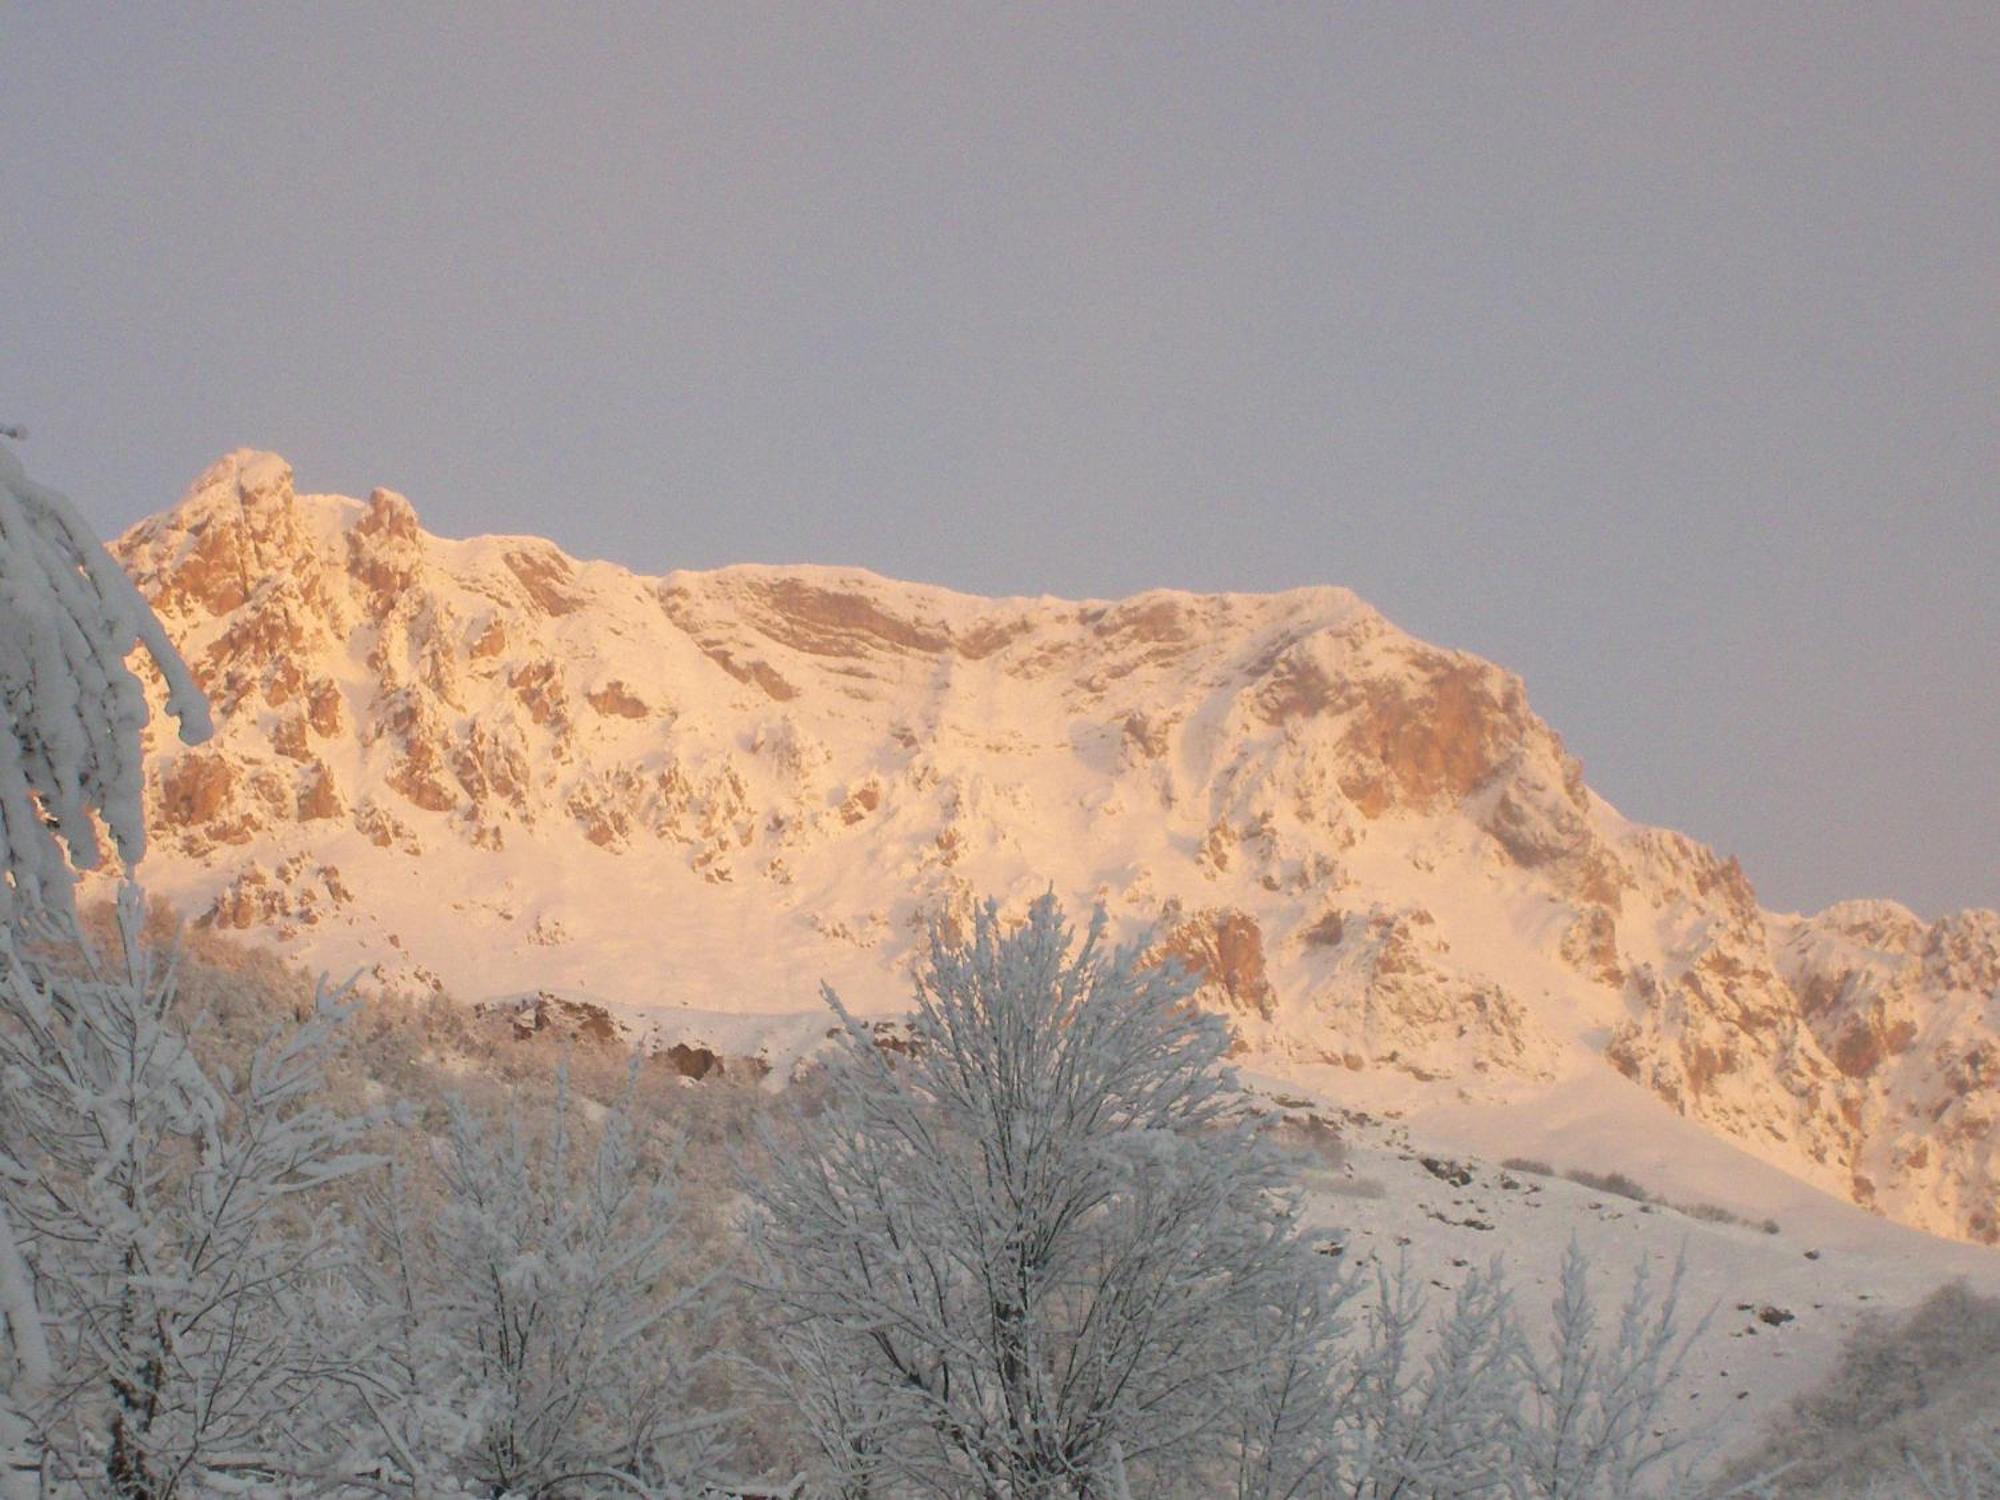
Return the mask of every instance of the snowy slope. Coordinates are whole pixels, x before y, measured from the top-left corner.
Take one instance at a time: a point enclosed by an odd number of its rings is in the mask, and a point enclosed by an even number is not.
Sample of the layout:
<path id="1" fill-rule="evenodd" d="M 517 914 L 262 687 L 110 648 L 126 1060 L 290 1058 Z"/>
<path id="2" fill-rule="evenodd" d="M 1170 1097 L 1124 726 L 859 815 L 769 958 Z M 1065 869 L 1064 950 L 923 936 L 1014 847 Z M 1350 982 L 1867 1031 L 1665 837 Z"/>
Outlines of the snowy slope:
<path id="1" fill-rule="evenodd" d="M 1549 1113 L 1601 1099 L 1612 1165 L 1662 1139 L 1653 1120 L 1694 1121 L 1794 1180 L 1926 1229 L 1993 1243 L 2000 1070 L 2000 914 L 1968 911 L 1928 925 L 1888 903 L 1848 903 L 1809 919 L 1764 913 L 1741 869 L 1676 833 L 1630 824 L 1598 798 L 1514 677 L 1485 661 L 1418 642 L 1340 588 L 1255 596 L 1154 592 L 1119 602 L 975 598 L 838 568 L 748 567 L 647 578 L 525 538 L 436 539 L 403 498 L 298 496 L 282 459 L 239 452 L 116 546 L 213 697 L 221 731 L 208 748 L 153 744 L 149 885 L 206 922 L 265 938 L 308 963 L 481 999 L 543 991 L 591 1001 L 659 1040 L 782 1059 L 824 1033 L 813 995 L 824 978 L 861 1011 L 894 1012 L 921 923 L 987 893 L 1018 901 L 1051 885 L 1075 901 L 1102 900 L 1126 933 L 1157 924 L 1237 1026 L 1247 1061 L 1314 1093 L 1478 1133 L 1490 1156 L 1526 1149 Z"/>
<path id="2" fill-rule="evenodd" d="M 1682 1331 L 1695 1332 L 1672 1402 L 1681 1434 L 1714 1446 L 1702 1456 L 1705 1472 L 1753 1447 L 1794 1398 L 1817 1387 L 1837 1366 L 1844 1343 L 1865 1316 L 1901 1317 L 1944 1281 L 1961 1278 L 1986 1296 L 2000 1295 L 2000 1256 L 1989 1249 L 1943 1242 L 1835 1202 L 1663 1111 L 1650 1125 L 1661 1133 L 1666 1171 L 1637 1170 L 1640 1180 L 1676 1204 L 1729 1206 L 1758 1215 L 1752 1224 L 1715 1223 L 1660 1203 L 1645 1204 L 1553 1176 L 1503 1168 L 1473 1150 L 1439 1156 L 1436 1119 L 1343 1119 L 1350 1145 L 1341 1164 L 1309 1174 L 1308 1217 L 1345 1266 L 1407 1268 L 1439 1309 L 1468 1277 L 1498 1259 L 1531 1331 L 1547 1328 L 1564 1253 L 1573 1240 L 1587 1254 L 1602 1307 L 1623 1299 L 1641 1266 L 1657 1291 L 1670 1283 L 1677 1264 L 1683 1264 Z M 1592 1131 L 1550 1154 L 1558 1167 L 1602 1165 L 1611 1141 Z M 1559 1136 L 1590 1115 L 1601 1128 L 1626 1111 L 1619 1101 L 1599 1096 L 1556 1128 Z M 1758 1227 L 1769 1214 L 1779 1226 L 1775 1234 Z"/>

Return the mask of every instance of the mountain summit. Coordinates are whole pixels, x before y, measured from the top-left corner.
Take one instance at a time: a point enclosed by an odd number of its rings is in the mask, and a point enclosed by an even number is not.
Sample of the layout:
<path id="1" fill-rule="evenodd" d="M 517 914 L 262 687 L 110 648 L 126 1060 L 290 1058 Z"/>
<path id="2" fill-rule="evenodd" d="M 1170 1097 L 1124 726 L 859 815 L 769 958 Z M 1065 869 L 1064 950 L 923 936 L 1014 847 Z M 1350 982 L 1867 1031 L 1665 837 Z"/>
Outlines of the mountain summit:
<path id="1" fill-rule="evenodd" d="M 1615 1071 L 1681 1113 L 1830 1191 L 1922 1229 L 2000 1244 L 2000 913 L 1967 910 L 1927 924 L 1891 902 L 1846 902 L 1807 919 L 1764 912 L 1741 868 L 1678 833 L 1631 824 L 1597 796 L 1513 675 L 1476 657 L 1419 642 L 1344 589 L 1255 596 L 1151 592 L 1116 602 L 977 598 L 842 568 L 749 566 L 648 578 L 523 537 L 435 538 L 401 495 L 300 496 L 282 458 L 239 451 L 206 471 L 177 506 L 132 528 L 114 547 L 211 695 L 219 733 L 202 749 L 152 744 L 148 883 L 202 922 L 265 939 L 312 965 L 483 999 L 538 993 L 590 1000 L 642 1033 L 751 1046 L 824 1030 L 813 992 L 824 977 L 859 1010 L 893 1013 L 926 918 L 963 919 L 976 895 L 1060 894 L 1104 903 L 1121 932 L 1157 927 L 1235 1027 L 1246 1063 L 1377 1098 L 1415 1089 L 1480 1099 Z"/>

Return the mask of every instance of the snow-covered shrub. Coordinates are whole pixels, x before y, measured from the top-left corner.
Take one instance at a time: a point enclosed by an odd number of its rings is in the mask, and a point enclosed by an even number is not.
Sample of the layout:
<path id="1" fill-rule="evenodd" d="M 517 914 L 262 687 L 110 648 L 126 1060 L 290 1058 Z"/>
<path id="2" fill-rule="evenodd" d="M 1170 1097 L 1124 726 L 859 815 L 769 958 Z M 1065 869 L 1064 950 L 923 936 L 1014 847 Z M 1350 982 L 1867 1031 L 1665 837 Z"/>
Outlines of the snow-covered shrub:
<path id="1" fill-rule="evenodd" d="M 735 1279 L 713 1275 L 735 1252 L 728 1226 L 735 1180 L 731 1154 L 749 1142 L 749 1117 L 766 1103 L 757 1090 L 715 1083 L 692 1087 L 658 1064 L 642 1063 L 636 1080 L 629 1046 L 518 1039 L 502 1018 L 485 1018 L 443 996 L 369 994 L 350 1000 L 338 1052 L 325 1056 L 317 1098 L 336 1110 L 359 1114 L 385 1098 L 398 1102 L 393 1117 L 376 1108 L 367 1148 L 398 1163 L 394 1193 L 386 1172 L 342 1178 L 312 1200 L 340 1216 L 343 1268 L 314 1280 L 314 1308 L 300 1319 L 322 1351 L 314 1391 L 300 1409 L 316 1413 L 315 1425 L 285 1457 L 297 1481 L 334 1494 L 372 1494 L 392 1484 L 440 1494 L 473 1482 L 475 1430 L 495 1406 L 429 1337 L 449 1319 L 432 1295 L 447 1276 L 426 1257 L 428 1240 L 449 1221 L 445 1169 L 456 1169 L 463 1122 L 473 1122 L 467 1145 L 501 1153 L 511 1122 L 532 1145 L 564 1129 L 572 1178 L 595 1169 L 600 1157 L 599 1124 L 622 1112 L 629 1117 L 637 1181 L 649 1189 L 671 1165 L 673 1195 L 670 1270 L 657 1289 L 662 1303 L 704 1282 L 699 1305 L 661 1323 L 654 1336 L 691 1348 L 682 1408 L 730 1412 L 739 1361 L 760 1339 L 754 1310 Z M 314 985 L 285 961 L 224 934 L 182 927 L 157 905 L 147 913 L 148 944 L 179 947 L 174 1010 L 192 1058 L 209 1077 L 241 1076 L 260 1045 L 313 1013 Z M 768 1423 L 719 1433 L 734 1468 L 796 1470 L 794 1431 Z M 83 928 L 105 944 L 119 941 L 119 925 L 105 913 L 84 911 Z M 386 1459 L 382 1422 L 389 1423 L 418 1465 Z M 427 1273 L 404 1284 L 383 1274 L 406 1259 Z M 419 1389 L 409 1372 L 420 1368 L 432 1377 Z M 726 1357 L 695 1358 L 711 1346 Z"/>
<path id="2" fill-rule="evenodd" d="M 431 1162 L 407 1162 L 366 1208 L 365 1242 L 354 1259 L 352 1296 L 368 1352 L 347 1380 L 353 1399 L 351 1436 L 330 1466 L 386 1492 L 420 1496 L 455 1493 L 561 1496 L 681 1494 L 711 1465 L 717 1418 L 702 1409 L 699 1366 L 713 1344 L 711 1279 L 689 1266 L 680 1239 L 675 1160 L 642 1128 L 630 1089 L 607 1111 L 593 1111 L 560 1083 L 551 1102 L 536 1108 L 517 1098 L 505 1110 L 479 1110 L 455 1098 Z"/>
<path id="3" fill-rule="evenodd" d="M 1597 1172 L 1582 1168 L 1572 1168 L 1562 1173 L 1568 1180 L 1595 1191 L 1627 1198 L 1644 1204 L 1656 1201 L 1653 1194 L 1634 1179 L 1619 1171 Z"/>
<path id="4" fill-rule="evenodd" d="M 1667 1206 L 1691 1218 L 1704 1222 L 1754 1228 L 1765 1234 L 1776 1235 L 1782 1233 L 1782 1227 L 1775 1219 L 1768 1216 L 1760 1220 L 1754 1220 L 1720 1205 L 1703 1201 L 1669 1202 Z"/>
<path id="5" fill-rule="evenodd" d="M 1690 1445 L 1667 1411 L 1667 1397 L 1701 1328 L 1683 1329 L 1680 1305 L 1685 1265 L 1677 1265 L 1667 1287 L 1656 1290 L 1642 1261 L 1610 1328 L 1600 1328 L 1601 1313 L 1582 1250 L 1572 1241 L 1564 1261 L 1545 1341 L 1524 1337 L 1520 1365 L 1526 1381 L 1526 1410 L 1517 1430 L 1516 1452 L 1527 1494 L 1546 1500 L 1603 1500 L 1644 1493 L 1641 1481 L 1665 1479 L 1665 1469 Z"/>
<path id="6" fill-rule="evenodd" d="M 149 1497 L 204 1492 L 232 1479 L 285 1473 L 320 1410 L 314 1401 L 335 1352 L 311 1332 L 317 1295 L 331 1269 L 333 1237 L 321 1211 L 325 1187 L 367 1163 L 357 1149 L 368 1122 L 329 1110 L 319 1098 L 321 1069 L 346 1013 L 323 994 L 308 1019 L 269 1036 L 240 1072 L 203 1069 L 190 1047 L 172 964 L 143 945 L 138 896 L 129 887 L 121 901 L 116 955 L 65 946 L 48 955 L 7 937 L 0 958 L 0 1200 L 17 1249 L 0 1269 L 14 1284 L 7 1305 L 14 1343 L 7 1388 L 24 1431 L 15 1435 L 17 1478 L 33 1472 L 41 1485 Z"/>
<path id="7" fill-rule="evenodd" d="M 1777 1500 L 1856 1500 L 1867 1495 L 1915 1500 L 1993 1500 L 2000 1495 L 2000 1300 L 1978 1296 L 1959 1283 L 1940 1288 L 1905 1320 L 1870 1319 L 1852 1335 L 1837 1367 L 1775 1422 L 1766 1445 L 1734 1467 L 1739 1481 L 1768 1475 L 1747 1492 Z"/>
<path id="8" fill-rule="evenodd" d="M 1440 1314 L 1405 1264 L 1392 1271 L 1379 1262 L 1325 1294 L 1287 1331 L 1266 1334 L 1273 1348 L 1311 1349 L 1321 1363 L 1302 1367 L 1280 1390 L 1291 1408 L 1302 1394 L 1319 1392 L 1312 1416 L 1295 1422 L 1277 1473 L 1285 1483 L 1239 1488 L 1239 1495 L 1307 1500 L 1422 1500 L 1491 1495 L 1517 1500 L 1611 1500 L 1683 1492 L 1685 1434 L 1676 1432 L 1666 1397 L 1692 1338 L 1680 1332 L 1678 1277 L 1662 1290 L 1638 1272 L 1612 1326 L 1604 1329 L 1583 1253 L 1572 1245 L 1545 1329 L 1518 1309 L 1499 1263 L 1470 1274 Z"/>
<path id="9" fill-rule="evenodd" d="M 1222 1068 L 1226 1030 L 1188 1005 L 1192 984 L 1174 965 L 1147 966 L 1136 949 L 1106 952 L 1100 915 L 1079 945 L 1052 896 L 1009 933 L 989 903 L 962 946 L 936 931 L 918 984 L 909 1055 L 890 1065 L 867 1028 L 826 992 L 843 1032 L 828 1065 L 827 1108 L 771 1143 L 769 1174 L 748 1181 L 763 1288 L 786 1353 L 778 1381 L 821 1441 L 820 1483 L 827 1494 L 1044 1497 L 1225 1492 L 1277 1352 L 1326 1275 L 1299 1237 L 1285 1169 Z M 1288 1407 L 1269 1428 L 1288 1443 L 1299 1420 Z"/>
<path id="10" fill-rule="evenodd" d="M 1523 1420 L 1522 1348 L 1498 1269 L 1472 1273 L 1457 1293 L 1449 1313 L 1433 1329 L 1422 1288 L 1403 1267 L 1393 1277 L 1378 1264 L 1374 1299 L 1365 1316 L 1365 1339 L 1335 1351 L 1344 1358 L 1339 1397 L 1321 1441 L 1328 1446 L 1326 1482 L 1311 1494 L 1368 1497 L 1455 1495 L 1497 1490 L 1526 1465 L 1516 1439 Z"/>

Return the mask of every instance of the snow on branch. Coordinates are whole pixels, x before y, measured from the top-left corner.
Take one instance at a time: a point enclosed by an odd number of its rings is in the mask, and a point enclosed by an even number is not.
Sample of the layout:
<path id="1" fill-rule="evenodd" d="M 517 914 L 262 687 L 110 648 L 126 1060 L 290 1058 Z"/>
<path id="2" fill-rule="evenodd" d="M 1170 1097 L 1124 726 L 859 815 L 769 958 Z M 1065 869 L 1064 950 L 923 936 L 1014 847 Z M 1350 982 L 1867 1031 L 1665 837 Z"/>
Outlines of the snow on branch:
<path id="1" fill-rule="evenodd" d="M 102 864 L 99 819 L 110 833 L 120 859 L 130 865 L 145 851 L 139 734 L 148 714 L 142 687 L 125 662 L 134 645 L 142 646 L 165 680 L 168 713 L 179 721 L 181 740 L 198 744 L 212 732 L 206 701 L 151 609 L 63 495 L 30 479 L 15 453 L 0 446 L 0 917 L 22 907 L 70 915 L 73 872 Z"/>

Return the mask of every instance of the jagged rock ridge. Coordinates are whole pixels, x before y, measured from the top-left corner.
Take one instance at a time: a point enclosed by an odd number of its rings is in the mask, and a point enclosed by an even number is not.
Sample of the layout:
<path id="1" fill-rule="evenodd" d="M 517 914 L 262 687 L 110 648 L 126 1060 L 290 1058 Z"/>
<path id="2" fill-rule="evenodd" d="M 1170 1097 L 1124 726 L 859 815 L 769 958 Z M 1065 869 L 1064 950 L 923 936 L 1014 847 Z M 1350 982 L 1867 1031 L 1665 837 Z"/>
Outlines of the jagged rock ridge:
<path id="1" fill-rule="evenodd" d="M 266 937 L 325 967 L 368 963 L 387 981 L 448 986 L 469 1000 L 542 990 L 589 996 L 662 1035 L 692 1010 L 762 1016 L 806 1011 L 822 975 L 862 1004 L 892 1008 L 924 917 L 961 915 L 975 893 L 1058 890 L 1104 901 L 1124 931 L 1157 922 L 1256 1057 L 1471 1090 L 1609 1064 L 1693 1117 L 1845 1195 L 1917 1226 L 1995 1243 L 1996 1109 L 2000 1090 L 2000 915 L 1970 910 L 1928 925 L 1889 903 L 1847 903 L 1808 919 L 1764 913 L 1740 868 L 1676 833 L 1631 824 L 1598 798 L 1514 677 L 1488 662 L 1417 641 L 1340 588 L 1254 596 L 1153 592 L 1118 602 L 974 598 L 845 569 L 744 567 L 647 579 L 530 538 L 437 539 L 392 491 L 356 501 L 298 494 L 282 459 L 244 451 L 214 465 L 176 507 L 132 529 L 116 547 L 210 692 L 221 729 L 210 747 L 153 746 L 151 883 L 209 922 Z"/>

